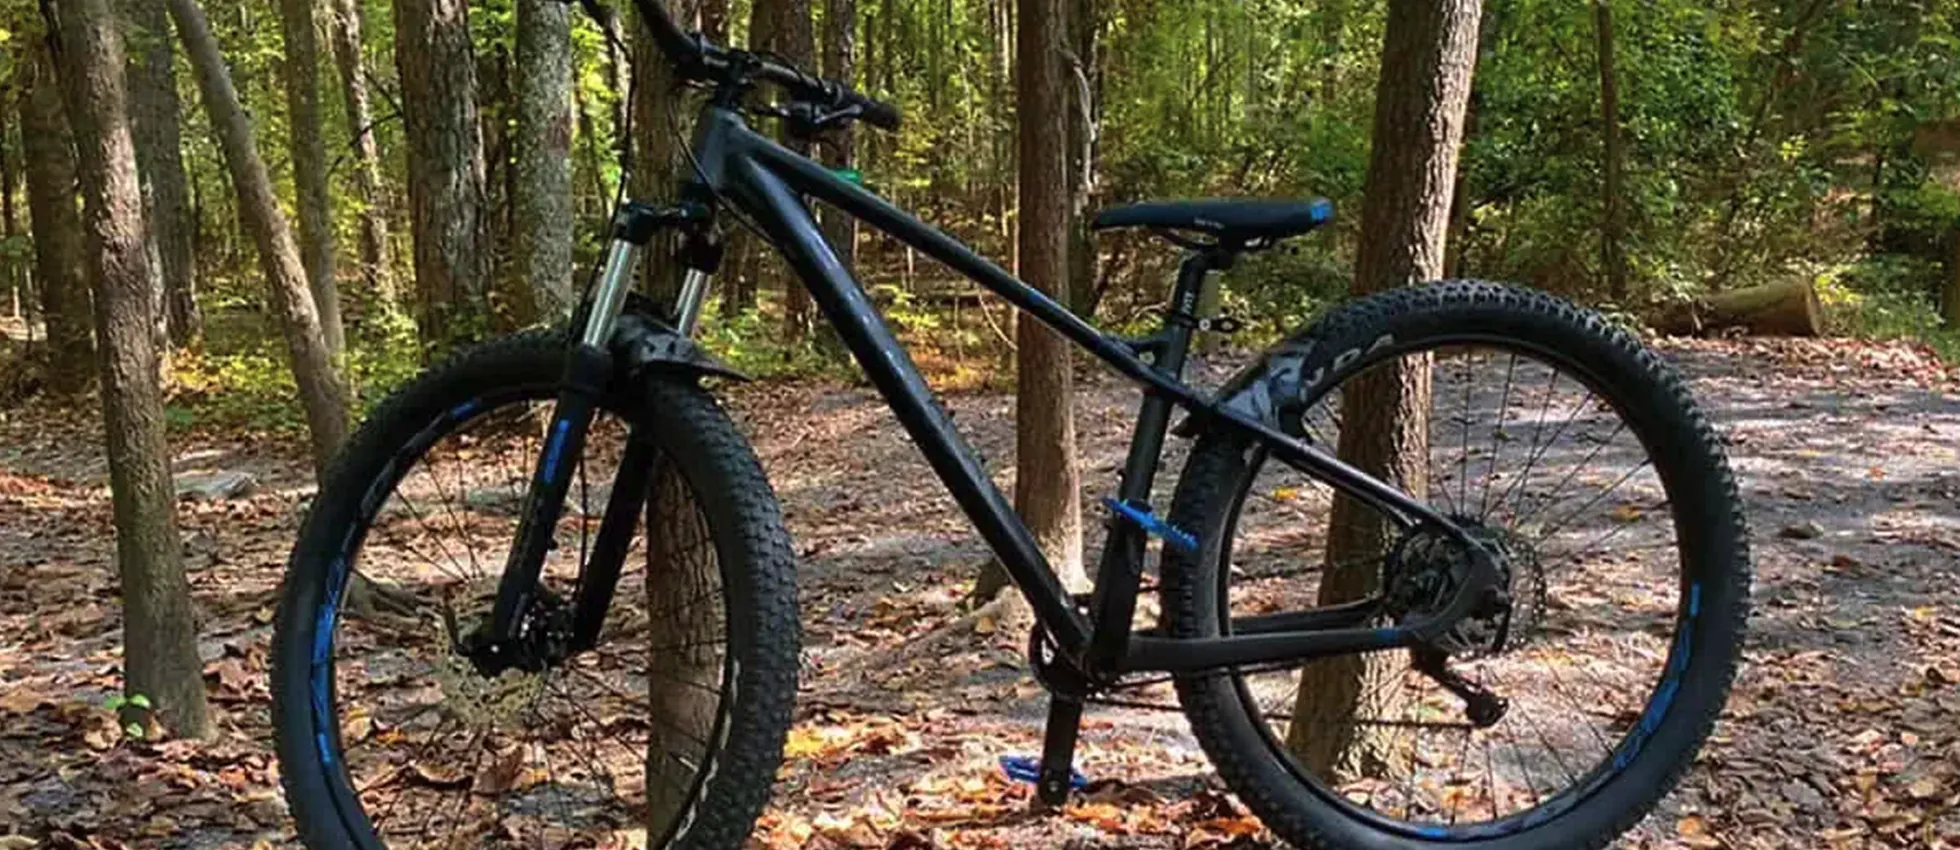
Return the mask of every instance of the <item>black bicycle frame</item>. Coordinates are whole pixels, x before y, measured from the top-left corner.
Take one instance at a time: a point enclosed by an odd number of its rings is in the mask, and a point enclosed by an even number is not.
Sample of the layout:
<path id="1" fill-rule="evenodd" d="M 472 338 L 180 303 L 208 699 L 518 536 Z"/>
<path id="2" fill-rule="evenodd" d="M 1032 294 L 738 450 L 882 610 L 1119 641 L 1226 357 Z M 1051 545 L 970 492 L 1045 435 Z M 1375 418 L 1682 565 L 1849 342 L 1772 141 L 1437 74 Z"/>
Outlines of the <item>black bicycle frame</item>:
<path id="1" fill-rule="evenodd" d="M 1091 600 L 1093 619 L 1081 613 L 1028 530 L 936 400 L 917 368 L 824 236 L 803 198 L 817 199 L 926 254 L 988 289 L 1144 387 L 1145 398 L 1118 497 L 1146 509 L 1172 407 L 1188 411 L 1205 424 L 1236 429 L 1280 460 L 1405 523 L 1431 525 L 1475 547 L 1454 522 L 1399 490 L 1268 423 L 1217 404 L 1176 377 L 1193 328 L 1185 323 L 1207 268 L 1201 256 L 1186 261 L 1166 333 L 1171 344 L 1148 363 L 1133 344 L 1101 332 L 1052 299 L 942 232 L 817 163 L 753 131 L 738 111 L 712 103 L 703 109 L 694 145 L 692 195 L 730 200 L 774 242 L 941 480 L 1023 594 L 1061 653 L 1082 669 L 1107 674 L 1141 670 L 1182 671 L 1279 661 L 1408 645 L 1434 633 L 1422 623 L 1382 629 L 1358 627 L 1366 612 L 1325 611 L 1235 622 L 1227 637 L 1178 640 L 1129 628 L 1140 581 L 1144 530 L 1133 517 L 1116 516 Z M 1453 610 L 1435 619 L 1444 626 L 1461 617 Z"/>

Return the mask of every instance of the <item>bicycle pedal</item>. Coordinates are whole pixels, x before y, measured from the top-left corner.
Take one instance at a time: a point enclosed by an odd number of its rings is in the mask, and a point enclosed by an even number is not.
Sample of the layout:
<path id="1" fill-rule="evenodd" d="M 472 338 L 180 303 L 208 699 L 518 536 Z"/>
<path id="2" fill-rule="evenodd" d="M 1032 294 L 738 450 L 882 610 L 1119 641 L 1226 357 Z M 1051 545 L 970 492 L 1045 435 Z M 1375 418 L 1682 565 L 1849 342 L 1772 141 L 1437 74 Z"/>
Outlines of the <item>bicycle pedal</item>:
<path id="1" fill-rule="evenodd" d="M 1005 755 L 998 758 L 999 765 L 1005 777 L 1011 781 L 1029 784 L 1038 784 L 1042 764 L 1037 757 L 1024 755 Z M 1088 778 L 1078 770 L 1071 768 L 1070 775 L 1070 787 L 1075 790 L 1081 790 L 1089 784 Z"/>

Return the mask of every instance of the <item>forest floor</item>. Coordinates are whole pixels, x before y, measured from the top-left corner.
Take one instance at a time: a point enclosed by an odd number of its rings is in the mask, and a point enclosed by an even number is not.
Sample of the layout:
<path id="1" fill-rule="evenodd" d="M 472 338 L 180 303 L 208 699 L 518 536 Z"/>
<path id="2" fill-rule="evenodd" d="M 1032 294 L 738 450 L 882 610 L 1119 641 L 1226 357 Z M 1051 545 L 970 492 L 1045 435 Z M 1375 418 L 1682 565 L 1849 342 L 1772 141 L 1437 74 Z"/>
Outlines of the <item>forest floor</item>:
<path id="1" fill-rule="evenodd" d="M 1960 847 L 1960 532 L 1960 383 L 1928 353 L 1904 345 L 1821 341 L 1714 341 L 1665 344 L 1728 440 L 1754 532 L 1757 607 L 1739 683 L 1712 741 L 1678 790 L 1621 847 Z M 775 384 L 732 389 L 731 402 L 778 487 L 798 549 L 808 663 L 788 762 L 754 844 L 768 846 L 1185 848 L 1272 845 L 1217 782 L 1179 714 L 1111 708 L 1091 709 L 1080 766 L 1096 782 L 1085 799 L 1056 814 L 1030 814 L 1030 788 L 1003 780 L 995 760 L 1004 753 L 1036 753 L 1046 700 L 1020 658 L 1025 637 L 956 608 L 985 552 L 873 392 L 860 386 Z M 119 687 L 120 627 L 104 462 L 92 412 L 0 411 L 0 847 L 286 847 L 292 840 L 270 750 L 266 655 L 277 584 L 311 478 L 299 441 L 268 436 L 194 433 L 176 441 L 178 470 L 248 470 L 261 485 L 248 497 L 185 503 L 180 513 L 191 580 L 203 617 L 201 649 L 221 731 L 211 743 L 127 741 L 103 704 Z M 1127 386 L 1095 376 L 1079 384 L 1086 502 L 1113 478 L 1137 399 Z M 997 470 L 1012 466 L 1012 397 L 969 393 L 947 399 L 964 431 Z M 924 653 L 903 648 L 950 629 L 969 631 Z"/>

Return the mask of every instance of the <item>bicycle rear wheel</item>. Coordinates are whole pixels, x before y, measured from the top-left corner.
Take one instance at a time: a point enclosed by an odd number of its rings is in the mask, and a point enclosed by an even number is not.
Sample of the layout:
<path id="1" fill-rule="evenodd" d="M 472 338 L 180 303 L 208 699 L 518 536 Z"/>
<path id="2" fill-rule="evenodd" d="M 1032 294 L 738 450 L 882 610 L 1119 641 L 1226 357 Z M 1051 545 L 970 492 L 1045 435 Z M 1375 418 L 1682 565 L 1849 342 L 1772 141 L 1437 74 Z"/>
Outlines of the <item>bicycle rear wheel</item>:
<path id="1" fill-rule="evenodd" d="M 1745 621 L 1750 567 L 1738 498 L 1719 443 L 1677 378 L 1655 355 L 1598 317 L 1538 292 L 1485 284 L 1451 283 L 1385 293 L 1342 306 L 1281 350 L 1269 389 L 1289 431 L 1331 447 L 1426 500 L 1502 555 L 1506 600 L 1500 609 L 1466 621 L 1433 647 L 1330 658 L 1286 669 L 1193 675 L 1176 684 L 1195 733 L 1225 780 L 1275 832 L 1303 847 L 1467 846 L 1495 850 L 1561 850 L 1603 846 L 1640 819 L 1679 779 L 1719 713 L 1732 678 Z M 1230 633 L 1232 619 L 1381 597 L 1373 625 L 1387 626 L 1441 610 L 1468 568 L 1460 543 L 1398 525 L 1230 434 L 1203 434 L 1176 487 L 1172 521 L 1201 538 L 1199 553 L 1166 552 L 1162 611 L 1171 634 L 1193 638 Z M 1452 688 L 1438 669 L 1462 677 Z"/>
<path id="2" fill-rule="evenodd" d="M 465 636 L 489 616 L 563 368 L 563 336 L 535 332 L 481 346 L 419 379 L 381 406 L 352 442 L 312 508 L 290 562 L 274 643 L 274 706 L 282 779 L 303 839 L 311 848 L 592 847 L 738 848 L 767 800 L 794 700 L 798 639 L 793 563 L 776 502 L 748 446 L 712 399 L 688 381 L 657 377 L 607 395 L 592 427 L 542 572 L 543 593 L 524 623 L 521 644 L 536 660 L 487 676 L 460 647 Z M 597 647 L 569 653 L 572 610 L 629 436 L 652 443 L 653 473 Z"/>

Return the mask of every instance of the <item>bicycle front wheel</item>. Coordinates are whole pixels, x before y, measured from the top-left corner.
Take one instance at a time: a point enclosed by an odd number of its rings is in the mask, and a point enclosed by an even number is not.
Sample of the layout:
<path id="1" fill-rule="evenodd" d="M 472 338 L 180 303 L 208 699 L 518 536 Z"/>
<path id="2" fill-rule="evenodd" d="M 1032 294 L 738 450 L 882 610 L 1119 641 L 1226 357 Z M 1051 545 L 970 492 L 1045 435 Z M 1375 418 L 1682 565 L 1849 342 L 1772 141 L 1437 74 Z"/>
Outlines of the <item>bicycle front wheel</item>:
<path id="1" fill-rule="evenodd" d="M 1278 834 L 1301 846 L 1356 848 L 1452 846 L 1504 850 L 1599 848 L 1636 823 L 1676 782 L 1713 725 L 1731 683 L 1746 616 L 1750 566 L 1739 499 L 1718 441 L 1675 374 L 1648 349 L 1598 316 L 1541 293 L 1496 285 L 1454 282 L 1392 291 L 1344 305 L 1269 358 L 1266 389 L 1285 429 L 1328 447 L 1434 506 L 1500 556 L 1503 597 L 1429 646 L 1324 659 L 1287 668 L 1187 676 L 1176 683 L 1194 732 L 1228 785 Z M 1172 521 L 1200 537 L 1200 552 L 1166 551 L 1162 605 L 1167 628 L 1178 637 L 1230 634 L 1232 619 L 1377 599 L 1370 625 L 1385 627 L 1437 613 L 1468 571 L 1465 547 L 1423 528 L 1406 528 L 1227 433 L 1202 435 L 1177 485 Z"/>
<path id="2" fill-rule="evenodd" d="M 798 625 L 791 549 L 774 496 L 747 444 L 714 401 L 689 381 L 658 376 L 606 395 L 577 465 L 536 596 L 515 645 L 528 660 L 500 670 L 475 663 L 467 637 L 489 617 L 563 370 L 563 335 L 538 332 L 486 344 L 425 375 L 384 403 L 354 438 L 313 505 L 289 564 L 274 644 L 274 711 L 282 780 L 302 838 L 310 848 L 601 847 L 739 848 L 765 803 L 778 765 L 796 688 Z M 629 437 L 652 443 L 652 473 L 597 647 L 574 652 L 574 608 Z"/>

